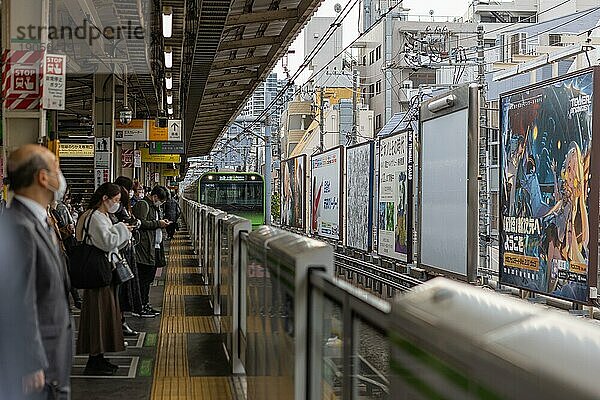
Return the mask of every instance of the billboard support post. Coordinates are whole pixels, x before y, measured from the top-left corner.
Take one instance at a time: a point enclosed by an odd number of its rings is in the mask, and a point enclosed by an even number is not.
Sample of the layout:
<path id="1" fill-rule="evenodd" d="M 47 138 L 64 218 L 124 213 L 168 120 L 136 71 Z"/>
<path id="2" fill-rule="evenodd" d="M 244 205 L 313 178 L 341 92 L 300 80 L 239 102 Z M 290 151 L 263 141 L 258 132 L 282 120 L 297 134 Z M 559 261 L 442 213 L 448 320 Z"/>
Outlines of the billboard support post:
<path id="1" fill-rule="evenodd" d="M 271 127 L 268 119 L 265 123 L 264 139 L 265 139 L 265 225 L 271 225 L 271 205 L 272 187 L 271 183 L 272 177 L 272 165 L 271 132 Z"/>
<path id="2" fill-rule="evenodd" d="M 488 271 L 489 267 L 490 224 L 490 207 L 488 189 L 489 170 L 488 153 L 488 141 L 486 128 L 487 124 L 487 107 L 485 106 L 487 101 L 487 93 L 485 80 L 484 27 L 481 23 L 477 28 L 477 37 L 478 41 L 477 46 L 478 55 L 477 59 L 478 69 L 479 101 L 479 119 L 480 123 L 479 130 L 479 232 L 479 258 L 477 271 L 482 268 Z M 478 275 L 483 276 L 487 275 L 478 272 Z"/>
<path id="3" fill-rule="evenodd" d="M 485 213 L 482 217 L 481 212 L 486 213 L 483 204 L 484 199 L 480 199 L 480 185 L 485 185 L 483 177 L 480 172 L 486 167 L 481 165 L 482 160 L 481 158 L 485 159 L 485 153 L 481 154 L 480 141 L 480 84 L 471 84 L 469 87 L 469 111 L 470 115 L 468 121 L 468 160 L 467 175 L 468 179 L 467 190 L 467 220 L 474 221 L 479 220 L 479 224 L 467 224 L 467 280 L 470 282 L 475 282 L 477 277 L 479 266 L 484 266 L 480 262 L 485 262 L 485 243 L 481 243 L 480 231 L 482 222 L 485 224 Z M 480 255 L 483 259 L 479 259 Z"/>

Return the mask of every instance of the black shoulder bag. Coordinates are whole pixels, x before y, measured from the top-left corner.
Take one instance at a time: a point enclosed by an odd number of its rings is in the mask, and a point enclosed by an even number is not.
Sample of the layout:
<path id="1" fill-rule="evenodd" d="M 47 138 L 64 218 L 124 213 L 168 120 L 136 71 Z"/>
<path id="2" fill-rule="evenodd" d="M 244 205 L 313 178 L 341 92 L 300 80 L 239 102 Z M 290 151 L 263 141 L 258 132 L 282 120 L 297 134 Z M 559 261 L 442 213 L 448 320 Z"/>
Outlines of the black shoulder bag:
<path id="1" fill-rule="evenodd" d="M 89 237 L 89 226 L 94 210 L 88 217 L 87 221 L 84 222 L 84 236 L 82 241 L 77 243 L 73 248 L 71 254 L 70 276 L 72 286 L 79 289 L 94 289 L 109 286 L 112 279 L 112 264 L 109 260 L 106 253 L 100 249 L 86 242 Z"/>

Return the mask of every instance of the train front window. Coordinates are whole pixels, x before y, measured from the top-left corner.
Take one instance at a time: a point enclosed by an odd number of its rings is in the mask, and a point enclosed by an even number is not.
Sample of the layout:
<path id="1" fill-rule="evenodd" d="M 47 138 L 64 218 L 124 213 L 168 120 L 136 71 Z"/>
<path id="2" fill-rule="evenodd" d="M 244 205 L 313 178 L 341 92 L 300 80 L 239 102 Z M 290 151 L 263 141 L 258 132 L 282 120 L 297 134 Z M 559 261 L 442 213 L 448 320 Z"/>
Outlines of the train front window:
<path id="1" fill-rule="evenodd" d="M 263 208 L 263 186 L 262 182 L 217 182 L 213 183 L 202 183 L 201 188 L 201 202 L 224 211 L 238 210 L 249 211 L 257 211 L 262 212 Z"/>

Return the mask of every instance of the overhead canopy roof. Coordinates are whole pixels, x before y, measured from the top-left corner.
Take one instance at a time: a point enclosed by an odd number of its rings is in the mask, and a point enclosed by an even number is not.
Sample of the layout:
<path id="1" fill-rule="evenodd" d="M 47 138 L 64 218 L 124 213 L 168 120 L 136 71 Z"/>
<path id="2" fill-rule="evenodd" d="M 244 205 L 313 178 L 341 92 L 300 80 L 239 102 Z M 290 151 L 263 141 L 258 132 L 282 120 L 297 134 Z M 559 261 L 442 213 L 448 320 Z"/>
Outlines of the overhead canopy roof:
<path id="1" fill-rule="evenodd" d="M 289 46 L 320 2 L 320 0 L 202 0 L 202 14 L 200 18 L 200 28 L 197 33 L 197 47 L 193 57 L 191 80 L 188 91 L 185 95 L 185 124 L 188 156 L 198 156 L 208 154 L 228 123 L 234 119 L 258 84 L 266 77 Z"/>

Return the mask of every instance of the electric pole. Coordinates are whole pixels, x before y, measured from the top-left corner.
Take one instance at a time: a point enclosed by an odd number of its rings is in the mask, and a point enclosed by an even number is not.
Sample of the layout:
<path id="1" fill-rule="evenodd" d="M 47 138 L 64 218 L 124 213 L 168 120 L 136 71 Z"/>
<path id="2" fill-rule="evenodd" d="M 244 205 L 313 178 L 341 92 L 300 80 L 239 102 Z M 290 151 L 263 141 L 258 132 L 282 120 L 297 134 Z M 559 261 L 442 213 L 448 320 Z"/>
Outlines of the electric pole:
<path id="1" fill-rule="evenodd" d="M 358 106 L 357 101 L 358 79 L 358 72 L 356 66 L 356 64 L 353 60 L 352 64 L 353 76 L 353 95 L 352 99 L 353 103 L 353 118 L 352 131 L 350 141 L 350 145 L 353 145 L 357 143 L 357 138 L 358 134 L 357 129 L 357 116 L 358 112 L 357 108 Z"/>
<path id="2" fill-rule="evenodd" d="M 321 86 L 319 90 L 319 94 L 320 98 L 319 100 L 320 118 L 320 145 L 319 149 L 322 153 L 324 150 L 324 136 L 325 132 L 324 119 L 324 88 Z"/>
<path id="3" fill-rule="evenodd" d="M 479 268 L 483 268 L 488 269 L 488 256 L 490 231 L 488 181 L 489 177 L 487 139 L 487 103 L 485 73 L 484 38 L 484 27 L 480 24 L 477 29 L 477 54 L 478 76 L 478 83 L 480 87 L 480 127 L 479 150 L 479 255 Z"/>

